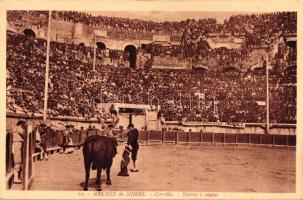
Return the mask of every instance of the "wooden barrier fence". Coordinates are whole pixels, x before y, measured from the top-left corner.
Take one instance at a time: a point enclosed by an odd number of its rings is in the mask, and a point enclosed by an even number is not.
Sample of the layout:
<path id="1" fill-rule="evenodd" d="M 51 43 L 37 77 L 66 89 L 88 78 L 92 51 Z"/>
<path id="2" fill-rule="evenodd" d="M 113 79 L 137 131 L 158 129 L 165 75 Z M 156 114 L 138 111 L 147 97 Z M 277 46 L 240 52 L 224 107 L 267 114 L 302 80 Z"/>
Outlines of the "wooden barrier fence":
<path id="1" fill-rule="evenodd" d="M 141 131 L 139 134 L 139 140 L 141 144 L 151 145 L 160 144 L 211 144 L 209 145 L 236 146 L 244 145 L 253 146 L 262 146 L 279 147 L 283 147 L 292 148 L 296 146 L 296 135 L 279 135 L 249 134 L 242 134 L 220 133 L 214 133 L 192 132 L 177 132 L 155 131 Z"/>
<path id="2" fill-rule="evenodd" d="M 242 134 L 220 133 L 192 132 L 177 132 L 155 131 L 140 131 L 138 140 L 141 145 L 161 145 L 165 144 L 182 145 L 186 144 L 199 145 L 203 144 L 228 146 L 229 145 L 237 147 L 241 145 L 262 147 L 263 146 L 276 148 L 277 147 L 281 147 L 289 149 L 296 147 L 296 135 L 275 135 L 253 134 Z M 23 189 L 26 190 L 29 188 L 34 176 L 33 162 L 40 156 L 41 152 L 35 152 L 37 146 L 34 132 L 31 126 L 29 126 L 26 132 L 23 153 Z M 12 132 L 7 130 L 6 139 L 6 181 L 8 186 L 12 184 L 13 172 L 12 141 Z M 58 147 L 63 143 L 63 131 L 48 132 L 46 136 L 46 141 L 47 153 L 50 154 L 57 152 L 62 152 L 62 147 Z M 105 131 L 82 131 L 76 130 L 71 136 L 75 145 L 84 142 L 85 138 L 91 135 L 106 135 Z M 127 131 L 116 131 L 116 137 L 120 140 L 127 142 Z"/>
<path id="3" fill-rule="evenodd" d="M 257 146 L 287 147 L 291 147 L 291 148 L 296 146 L 296 135 L 275 135 L 271 134 L 266 135 L 262 134 L 245 134 L 223 133 L 217 133 L 195 132 L 178 132 L 156 131 L 139 131 L 139 137 L 138 139 L 140 143 L 145 145 L 168 144 L 202 144 L 221 145 L 225 146 L 230 145 L 238 146 L 242 145 Z M 72 136 L 74 144 L 78 144 L 84 142 L 85 138 L 88 136 L 96 134 L 101 135 L 106 135 L 106 132 L 102 131 L 85 131 L 84 130 L 82 134 L 78 129 Z M 53 142 L 47 142 L 53 145 L 50 147 L 55 147 L 63 143 L 58 141 L 63 141 L 63 133 L 60 134 L 56 133 L 55 136 L 58 139 L 54 140 L 52 136 L 47 139 Z M 124 140 L 126 143 L 127 137 L 127 131 L 116 131 L 116 137 L 120 140 Z"/>

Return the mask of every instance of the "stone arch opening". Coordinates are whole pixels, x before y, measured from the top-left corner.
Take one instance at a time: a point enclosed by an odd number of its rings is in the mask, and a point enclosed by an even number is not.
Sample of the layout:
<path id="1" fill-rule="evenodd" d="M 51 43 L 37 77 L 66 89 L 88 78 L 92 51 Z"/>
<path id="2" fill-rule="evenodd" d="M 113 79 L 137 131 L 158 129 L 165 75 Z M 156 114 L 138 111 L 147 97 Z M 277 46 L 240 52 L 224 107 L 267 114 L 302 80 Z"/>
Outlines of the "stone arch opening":
<path id="1" fill-rule="evenodd" d="M 101 42 L 96 42 L 97 48 L 102 49 L 106 49 L 106 47 L 105 43 Z"/>
<path id="2" fill-rule="evenodd" d="M 80 44 L 79 42 L 79 46 L 85 46 L 85 44 L 81 42 Z"/>
<path id="3" fill-rule="evenodd" d="M 23 32 L 25 36 L 33 37 L 37 37 L 36 36 L 35 32 L 31 29 L 25 29 Z"/>
<path id="4" fill-rule="evenodd" d="M 124 48 L 124 52 L 127 53 L 128 53 L 129 67 L 134 68 L 136 67 L 137 53 L 137 48 L 133 45 L 128 45 Z"/>

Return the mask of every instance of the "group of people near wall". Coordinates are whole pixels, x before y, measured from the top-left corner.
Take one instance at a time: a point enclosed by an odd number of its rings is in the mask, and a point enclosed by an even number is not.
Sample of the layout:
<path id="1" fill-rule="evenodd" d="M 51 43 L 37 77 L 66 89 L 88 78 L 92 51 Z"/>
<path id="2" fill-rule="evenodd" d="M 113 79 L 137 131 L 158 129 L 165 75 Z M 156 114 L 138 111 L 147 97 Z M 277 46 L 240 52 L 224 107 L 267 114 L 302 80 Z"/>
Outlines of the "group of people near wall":
<path id="1" fill-rule="evenodd" d="M 23 174 L 23 166 L 24 158 L 29 159 L 23 156 L 25 149 L 25 135 L 28 130 L 28 123 L 24 120 L 19 120 L 16 124 L 15 128 L 12 131 L 12 146 L 13 178 L 14 176 L 13 183 L 18 184 L 22 183 L 24 179 Z M 125 153 L 121 154 L 122 158 L 121 165 L 121 169 L 118 175 L 121 176 L 129 176 L 127 166 L 131 159 L 133 162 L 133 168 L 130 170 L 133 172 L 139 172 L 138 164 L 138 160 L 137 156 L 139 148 L 138 137 L 139 139 L 139 133 L 133 124 L 129 124 L 127 131 L 127 139 L 124 146 L 124 152 L 128 152 L 128 155 L 126 157 Z M 50 134 L 50 129 L 53 129 L 53 131 L 61 130 L 63 127 L 54 126 L 51 124 L 42 122 L 34 128 L 35 140 L 36 145 L 34 150 L 39 149 L 40 153 L 42 154 L 44 159 L 48 161 L 48 155 L 46 141 Z M 63 143 L 59 145 L 63 147 L 63 152 L 67 154 L 74 152 L 73 145 L 72 134 L 78 133 L 81 138 L 81 134 L 85 135 L 84 139 L 91 135 L 96 135 L 99 133 L 90 128 L 86 131 L 82 126 L 80 130 L 76 130 L 73 125 L 67 124 L 63 132 Z M 113 126 L 109 125 L 107 129 L 105 130 L 106 134 L 101 134 L 113 139 L 117 141 L 117 136 L 113 130 Z M 64 123 L 60 123 L 61 125 Z M 93 132 L 93 134 L 89 134 Z"/>

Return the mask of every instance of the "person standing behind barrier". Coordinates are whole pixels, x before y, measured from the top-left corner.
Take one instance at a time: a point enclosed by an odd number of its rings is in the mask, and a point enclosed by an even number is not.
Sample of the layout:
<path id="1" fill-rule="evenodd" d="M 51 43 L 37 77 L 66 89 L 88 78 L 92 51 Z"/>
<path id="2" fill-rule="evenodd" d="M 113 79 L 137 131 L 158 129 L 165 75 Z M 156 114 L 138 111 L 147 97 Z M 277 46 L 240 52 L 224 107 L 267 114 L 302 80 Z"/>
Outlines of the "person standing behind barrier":
<path id="1" fill-rule="evenodd" d="M 115 134 L 113 130 L 113 126 L 112 125 L 108 125 L 106 132 L 106 136 L 110 137 L 115 138 Z"/>
<path id="2" fill-rule="evenodd" d="M 92 128 L 90 124 L 86 132 L 86 137 L 90 136 L 92 133 Z"/>
<path id="3" fill-rule="evenodd" d="M 133 124 L 128 125 L 128 127 L 129 132 L 127 133 L 128 138 L 127 145 L 130 145 L 132 147 L 131 152 L 131 156 L 133 163 L 134 169 L 129 170 L 133 172 L 137 172 L 139 171 L 138 167 L 138 163 L 137 156 L 139 147 L 138 140 L 139 133 L 137 129 L 136 128 L 135 129 Z"/>
<path id="4" fill-rule="evenodd" d="M 36 143 L 38 144 L 38 148 L 39 147 L 44 159 L 47 160 L 48 160 L 47 150 L 46 143 L 46 135 L 48 131 L 48 127 L 43 123 L 39 125 L 36 131 Z"/>
<path id="5" fill-rule="evenodd" d="M 21 163 L 22 165 L 22 150 L 24 142 L 25 133 L 26 123 L 24 120 L 20 120 L 17 122 L 17 126 L 14 128 L 13 133 L 13 139 L 12 150 L 14 162 L 14 183 L 21 183 L 20 177 L 22 168 Z"/>
<path id="6" fill-rule="evenodd" d="M 113 130 L 113 125 L 108 125 L 107 129 L 105 133 L 106 136 L 111 138 L 114 142 L 115 143 L 117 143 L 118 142 L 116 136 L 115 132 Z M 118 150 L 117 152 L 117 146 L 114 145 L 115 154 L 117 154 Z"/>
<path id="7" fill-rule="evenodd" d="M 82 137 L 84 137 L 86 133 L 86 131 L 85 131 L 83 126 L 82 125 L 79 131 L 79 143 L 80 143 L 85 140 L 82 139 Z"/>
<path id="8" fill-rule="evenodd" d="M 73 143 L 71 135 L 72 134 L 71 131 L 71 126 L 69 125 L 64 126 L 67 128 L 64 131 L 64 144 L 67 145 L 73 145 Z M 73 152 L 73 148 L 71 147 L 65 147 L 64 153 L 71 153 Z"/>

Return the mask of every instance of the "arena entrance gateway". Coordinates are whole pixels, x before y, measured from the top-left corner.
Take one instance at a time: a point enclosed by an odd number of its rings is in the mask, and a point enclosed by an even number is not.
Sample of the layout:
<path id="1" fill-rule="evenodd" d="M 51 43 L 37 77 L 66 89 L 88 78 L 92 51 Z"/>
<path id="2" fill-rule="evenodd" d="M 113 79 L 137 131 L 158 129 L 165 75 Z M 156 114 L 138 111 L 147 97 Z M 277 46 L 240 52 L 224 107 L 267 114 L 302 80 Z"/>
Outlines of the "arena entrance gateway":
<path id="1" fill-rule="evenodd" d="M 129 63 L 129 67 L 134 68 L 136 68 L 137 52 L 137 48 L 133 45 L 128 45 L 124 48 L 124 52 L 127 52 L 129 55 L 129 59 L 128 57 Z"/>
<path id="2" fill-rule="evenodd" d="M 106 45 L 102 42 L 96 42 L 97 48 L 102 49 L 106 49 Z"/>
<path id="3" fill-rule="evenodd" d="M 113 103 L 101 103 L 97 105 L 98 109 L 99 110 L 104 109 L 108 112 L 113 105 L 114 108 L 117 112 L 117 116 L 119 119 L 117 125 L 116 123 L 116 128 L 121 127 L 126 128 L 130 123 L 135 124 L 135 127 L 141 130 L 144 127 L 149 129 L 158 130 L 159 126 L 157 116 L 157 110 L 152 110 L 150 106 L 151 105 L 139 104 L 133 104 Z"/>

